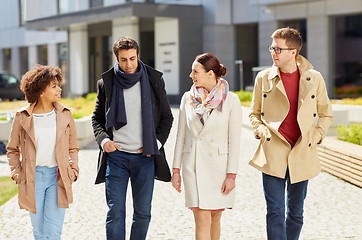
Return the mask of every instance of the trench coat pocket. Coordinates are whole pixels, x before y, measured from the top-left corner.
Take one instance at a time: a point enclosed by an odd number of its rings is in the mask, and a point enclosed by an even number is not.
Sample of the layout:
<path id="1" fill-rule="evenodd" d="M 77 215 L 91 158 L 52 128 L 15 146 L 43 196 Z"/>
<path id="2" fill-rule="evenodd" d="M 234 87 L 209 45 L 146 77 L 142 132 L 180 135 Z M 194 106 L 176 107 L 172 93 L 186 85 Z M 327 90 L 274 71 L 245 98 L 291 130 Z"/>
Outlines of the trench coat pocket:
<path id="1" fill-rule="evenodd" d="M 311 130 L 310 142 L 311 146 L 315 146 L 314 147 L 321 141 L 322 137 L 320 133 L 316 127 L 312 127 L 314 128 Z"/>

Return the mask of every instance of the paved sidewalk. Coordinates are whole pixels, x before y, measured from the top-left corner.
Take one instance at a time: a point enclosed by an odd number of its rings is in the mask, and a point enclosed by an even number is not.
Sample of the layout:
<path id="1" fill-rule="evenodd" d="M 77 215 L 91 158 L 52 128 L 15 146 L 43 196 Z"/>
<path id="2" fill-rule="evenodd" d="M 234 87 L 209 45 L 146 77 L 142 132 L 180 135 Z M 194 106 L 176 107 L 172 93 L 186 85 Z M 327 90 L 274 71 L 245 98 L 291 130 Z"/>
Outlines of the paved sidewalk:
<path id="1" fill-rule="evenodd" d="M 313 240 L 326 239 L 330 240 L 353 239 L 357 240 L 362 239 L 362 189 L 341 180 L 331 175 L 322 172 L 319 176 L 311 180 L 305 205 L 305 222 L 300 239 L 307 240 Z M 226 210 L 223 214 L 221 239 L 228 240 L 246 239 L 251 240 L 266 239 L 265 226 L 265 204 L 261 182 L 261 174 L 247 164 L 257 144 L 252 132 L 249 128 L 243 128 L 239 173 L 236 181 L 237 187 L 237 194 L 235 207 L 231 210 Z M 80 178 L 74 185 L 74 202 L 67 211 L 63 230 L 62 239 L 67 240 L 73 239 L 82 240 L 105 239 L 105 221 L 107 209 L 105 201 L 104 184 L 94 185 L 98 152 L 94 144 L 79 152 L 80 162 Z M 170 183 L 156 181 L 153 200 L 152 219 L 149 230 L 148 239 L 153 240 L 193 240 L 194 229 L 192 212 L 184 207 L 184 195 L 178 193 L 172 188 Z M 9 239 L 32 239 L 31 228 L 28 213 L 24 210 L 19 210 L 16 196 L 0 208 L 0 240 Z M 176 135 L 177 122 L 175 122 L 169 139 L 166 146 L 167 159 L 172 162 L 173 149 Z M 127 203 L 127 229 L 129 232 L 132 216 L 132 201 L 129 196 Z M 0 176 L 8 174 L 6 158 L 0 155 Z M 174 114 L 177 121 L 177 110 L 173 109 Z"/>

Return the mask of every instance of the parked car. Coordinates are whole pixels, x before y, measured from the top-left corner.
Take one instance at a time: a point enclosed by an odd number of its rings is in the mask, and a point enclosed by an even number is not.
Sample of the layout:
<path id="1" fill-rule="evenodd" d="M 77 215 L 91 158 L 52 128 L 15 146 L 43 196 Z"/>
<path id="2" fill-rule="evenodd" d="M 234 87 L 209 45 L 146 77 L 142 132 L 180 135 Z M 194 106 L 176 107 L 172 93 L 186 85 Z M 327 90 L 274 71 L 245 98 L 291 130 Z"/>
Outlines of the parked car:
<path id="1" fill-rule="evenodd" d="M 13 75 L 9 73 L 0 73 L 0 99 L 4 100 L 7 99 L 11 99 L 9 100 L 16 99 L 23 99 L 25 98 L 24 93 L 20 90 L 19 85 L 20 87 L 20 81 Z"/>

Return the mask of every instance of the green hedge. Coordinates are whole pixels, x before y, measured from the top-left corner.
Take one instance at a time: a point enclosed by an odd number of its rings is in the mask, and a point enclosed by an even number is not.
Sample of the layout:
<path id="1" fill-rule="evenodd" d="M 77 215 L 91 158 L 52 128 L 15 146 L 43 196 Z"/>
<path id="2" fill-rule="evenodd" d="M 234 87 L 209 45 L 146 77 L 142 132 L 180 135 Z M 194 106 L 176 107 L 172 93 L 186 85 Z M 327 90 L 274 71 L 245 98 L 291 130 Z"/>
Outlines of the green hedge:
<path id="1" fill-rule="evenodd" d="M 333 99 L 331 100 L 332 104 L 338 104 L 355 105 L 362 105 L 362 97 L 358 97 L 360 98 L 351 98 L 337 99 Z"/>
<path id="2" fill-rule="evenodd" d="M 245 91 L 241 90 L 239 91 L 233 92 L 238 95 L 239 99 L 240 99 L 241 105 L 250 107 L 251 102 L 253 94 L 253 92 Z"/>
<path id="3" fill-rule="evenodd" d="M 352 143 L 360 145 L 362 145 L 362 124 L 350 124 L 352 125 L 344 126 L 346 125 L 341 125 L 337 127 L 337 135 L 338 139 Z"/>
<path id="4" fill-rule="evenodd" d="M 71 109 L 74 119 L 78 119 L 92 114 L 94 110 L 97 93 L 88 93 L 85 98 L 80 97 L 78 98 L 73 99 L 67 98 L 61 99 L 60 103 L 67 107 Z"/>

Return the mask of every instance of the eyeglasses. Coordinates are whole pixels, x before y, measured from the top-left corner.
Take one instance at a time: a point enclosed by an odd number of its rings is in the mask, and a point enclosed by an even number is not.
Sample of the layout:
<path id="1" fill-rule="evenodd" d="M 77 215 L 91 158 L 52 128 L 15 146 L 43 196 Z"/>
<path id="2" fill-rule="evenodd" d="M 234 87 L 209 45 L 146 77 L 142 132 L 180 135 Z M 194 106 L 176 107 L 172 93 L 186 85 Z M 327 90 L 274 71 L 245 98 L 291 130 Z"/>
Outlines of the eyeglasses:
<path id="1" fill-rule="evenodd" d="M 271 54 L 273 51 L 277 54 L 280 54 L 282 50 L 293 50 L 296 48 L 282 48 L 269 46 L 269 50 Z"/>

